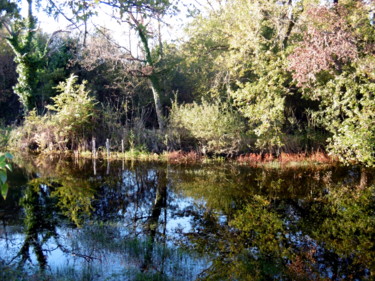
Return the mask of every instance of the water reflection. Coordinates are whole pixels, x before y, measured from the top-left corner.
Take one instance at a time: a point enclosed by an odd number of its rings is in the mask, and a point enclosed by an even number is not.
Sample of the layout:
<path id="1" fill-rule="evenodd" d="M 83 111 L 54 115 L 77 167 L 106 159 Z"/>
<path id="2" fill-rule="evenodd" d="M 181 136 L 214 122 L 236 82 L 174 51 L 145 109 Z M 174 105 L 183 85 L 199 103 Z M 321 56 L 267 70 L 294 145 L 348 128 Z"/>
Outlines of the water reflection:
<path id="1" fill-rule="evenodd" d="M 0 219 L 4 222 L 0 232 L 0 280 L 18 280 L 20 272 L 29 277 L 37 274 L 49 280 L 62 276 L 68 280 L 234 280 L 372 280 L 375 271 L 374 240 L 374 186 L 373 171 L 352 167 L 307 167 L 283 169 L 264 169 L 226 164 L 185 166 L 150 163 L 91 161 L 70 161 L 66 159 L 51 158 L 19 161 L 14 175 L 9 178 L 11 187 L 6 201 L 0 199 Z"/>
<path id="2" fill-rule="evenodd" d="M 24 228 L 25 238 L 19 253 L 13 259 L 20 257 L 20 264 L 24 265 L 26 261 L 30 260 L 30 252 L 32 247 L 40 268 L 43 272 L 47 264 L 47 258 L 43 250 L 43 245 L 47 243 L 50 238 L 57 237 L 56 228 L 56 219 L 54 215 L 56 210 L 48 185 L 39 179 L 32 179 L 27 185 L 24 195 L 20 200 L 20 204 L 23 208 L 25 217 L 24 220 Z"/>
<path id="3" fill-rule="evenodd" d="M 192 169 L 184 171 L 185 176 L 180 186 L 185 194 L 200 199 L 204 199 L 204 204 L 199 205 L 197 219 L 186 243 L 186 247 L 191 247 L 192 242 L 197 251 L 212 253 L 213 263 L 204 273 L 203 280 L 364 280 L 373 278 L 375 254 L 374 250 L 374 186 L 363 189 L 363 171 L 354 169 L 350 170 L 335 167 L 323 169 L 255 170 L 248 172 L 232 173 L 225 169 L 209 173 L 203 173 L 199 170 Z M 366 171 L 368 183 L 373 185 L 373 179 L 369 180 L 371 171 Z M 188 181 L 189 176 L 195 180 Z M 224 215 L 225 219 L 219 219 Z"/>

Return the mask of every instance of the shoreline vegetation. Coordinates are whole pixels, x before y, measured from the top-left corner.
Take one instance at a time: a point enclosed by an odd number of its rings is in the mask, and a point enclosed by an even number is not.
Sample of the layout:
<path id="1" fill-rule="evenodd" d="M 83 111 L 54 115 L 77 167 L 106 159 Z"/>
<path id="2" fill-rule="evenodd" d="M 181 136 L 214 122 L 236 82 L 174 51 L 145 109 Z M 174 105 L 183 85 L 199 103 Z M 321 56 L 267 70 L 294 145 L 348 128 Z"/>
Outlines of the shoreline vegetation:
<path id="1" fill-rule="evenodd" d="M 353 164 L 365 167 L 375 167 L 375 52 L 374 1 L 339 0 L 335 1 L 302 0 L 297 3 L 293 1 L 243 0 L 219 1 L 209 9 L 202 6 L 192 6 L 191 21 L 187 22 L 184 31 L 175 33 L 167 42 L 163 36 L 169 27 L 163 23 L 169 17 L 182 16 L 176 1 L 137 1 L 137 9 L 115 0 L 109 4 L 122 30 L 128 30 L 129 34 L 119 41 L 111 31 L 101 26 L 93 16 L 106 4 L 96 1 L 89 5 L 84 1 L 51 1 L 43 12 L 50 16 L 71 15 L 72 30 L 47 34 L 39 27 L 37 11 L 40 2 L 29 0 L 27 4 L 28 14 L 20 13 L 21 6 L 18 2 L 8 1 L 0 8 L 0 143 L 0 150 L 25 151 L 50 154 L 58 152 L 70 154 L 74 157 L 91 157 L 91 153 L 107 159 L 116 158 L 152 159 L 174 162 L 194 162 L 234 160 L 239 163 L 263 165 L 269 163 L 334 163 Z"/>
<path id="2" fill-rule="evenodd" d="M 126 280 L 187 280 L 168 259 L 169 254 L 186 264 L 181 271 L 192 276 L 192 268 L 197 267 L 196 278 L 200 280 L 275 280 L 369 280 L 375 277 L 374 227 L 375 123 L 375 0 L 205 0 L 195 1 L 173 0 L 94 1 L 80 0 L 0 0 L 0 192 L 3 245 L 0 258 L 0 280 L 124 280 L 122 273 L 130 272 Z M 179 250 L 186 249 L 190 256 L 208 259 L 202 266 Z M 51 274 L 50 260 L 55 260 L 61 274 Z M 53 19 L 59 21 L 55 32 L 46 33 Z M 65 257 L 70 276 L 66 276 L 60 254 Z M 110 276 L 96 274 L 96 269 L 104 271 L 108 265 Z M 100 228 L 79 228 L 97 221 Z M 70 21 L 65 28 L 60 18 Z M 76 248 L 85 249 L 80 257 Z M 58 256 L 51 253 L 60 247 Z M 49 16 L 48 25 L 42 22 Z"/>
<path id="3" fill-rule="evenodd" d="M 204 155 L 200 152 L 192 151 L 187 152 L 181 151 L 165 151 L 161 153 L 152 153 L 135 149 L 122 152 L 112 150 L 108 152 L 100 149 L 94 153 L 91 151 L 44 151 L 40 153 L 30 152 L 10 151 L 15 154 L 25 155 L 32 157 L 56 157 L 71 158 L 76 160 L 83 159 L 101 160 L 114 161 L 118 160 L 133 161 L 146 161 L 165 162 L 173 164 L 193 164 L 216 163 L 232 163 L 240 165 L 244 165 L 264 167 L 286 167 L 320 165 L 336 165 L 340 163 L 338 159 L 323 152 L 314 152 L 309 154 L 305 153 L 280 153 L 280 155 L 274 155 L 267 153 L 263 154 L 257 153 L 250 153 L 233 156 Z"/>

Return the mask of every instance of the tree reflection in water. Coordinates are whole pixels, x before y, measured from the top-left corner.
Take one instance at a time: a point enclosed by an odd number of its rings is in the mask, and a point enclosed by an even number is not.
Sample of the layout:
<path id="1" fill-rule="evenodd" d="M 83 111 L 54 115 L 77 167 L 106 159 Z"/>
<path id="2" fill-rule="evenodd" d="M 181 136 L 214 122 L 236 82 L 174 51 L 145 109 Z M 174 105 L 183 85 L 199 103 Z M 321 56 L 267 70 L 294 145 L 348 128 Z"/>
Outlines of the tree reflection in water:
<path id="1" fill-rule="evenodd" d="M 21 256 L 20 264 L 24 264 L 28 259 L 31 263 L 30 254 L 31 247 L 32 247 L 41 270 L 44 271 L 47 265 L 47 258 L 43 250 L 43 246 L 47 243 L 50 238 L 57 238 L 56 225 L 57 224 L 55 216 L 56 209 L 53 200 L 50 195 L 50 188 L 41 179 L 32 179 L 27 185 L 24 196 L 20 201 L 20 203 L 24 210 L 25 215 L 24 224 L 25 239 L 21 248 L 17 256 Z"/>
<path id="2" fill-rule="evenodd" d="M 204 166 L 175 166 L 151 163 L 108 163 L 98 160 L 95 164 L 95 174 L 91 162 L 78 162 L 73 165 L 70 161 L 38 162 L 39 168 L 29 166 L 29 174 L 38 174 L 39 178 L 29 181 L 20 200 L 25 215 L 23 241 L 17 251 L 16 258 L 2 254 L 1 259 L 12 265 L 12 259 L 22 264 L 35 258 L 41 270 L 53 273 L 54 259 L 48 260 L 52 250 L 56 249 L 65 254 L 66 264 L 81 260 L 74 266 L 79 272 L 87 264 L 97 273 L 89 275 L 92 280 L 193 280 L 334 280 L 370 280 L 374 273 L 374 191 L 372 173 L 358 168 L 322 167 L 283 169 L 263 169 L 226 165 Z M 14 186 L 10 191 L 10 200 L 17 200 Z"/>
<path id="3" fill-rule="evenodd" d="M 196 220 L 186 242 L 186 247 L 193 247 L 199 252 L 211 253 L 213 261 L 211 266 L 200 276 L 205 280 L 371 280 L 375 269 L 374 186 L 362 187 L 363 171 L 350 172 L 350 176 L 342 177 L 337 182 L 338 171 L 327 169 L 313 171 L 299 170 L 288 171 L 266 170 L 241 178 L 244 184 L 240 184 L 237 176 L 225 170 L 205 173 L 200 170 L 188 169 L 177 176 L 182 183 L 178 186 L 182 192 L 197 199 L 204 198 L 205 202 L 197 207 Z"/>
<path id="4" fill-rule="evenodd" d="M 164 219 L 164 231 L 163 233 L 165 237 L 166 228 L 165 230 L 167 220 L 166 222 L 167 215 L 166 211 L 167 203 L 167 183 L 166 172 L 162 170 L 157 172 L 157 177 L 158 183 L 156 189 L 155 200 L 150 215 L 147 219 L 145 227 L 145 231 L 148 236 L 147 241 L 147 246 L 144 261 L 141 267 L 141 271 L 143 272 L 148 270 L 152 264 L 152 255 L 154 246 L 155 238 L 159 224 L 159 218 L 163 208 L 165 212 Z M 163 274 L 164 258 L 162 260 L 162 266 L 159 273 Z"/>

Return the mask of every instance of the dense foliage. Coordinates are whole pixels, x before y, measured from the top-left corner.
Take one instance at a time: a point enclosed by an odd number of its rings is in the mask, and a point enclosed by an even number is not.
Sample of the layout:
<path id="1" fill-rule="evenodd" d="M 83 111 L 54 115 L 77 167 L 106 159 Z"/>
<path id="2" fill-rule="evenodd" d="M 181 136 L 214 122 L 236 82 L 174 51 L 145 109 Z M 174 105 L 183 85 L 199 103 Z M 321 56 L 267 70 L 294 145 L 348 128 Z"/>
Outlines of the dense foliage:
<path id="1" fill-rule="evenodd" d="M 370 166 L 375 165 L 375 59 L 375 32 L 373 15 L 374 1 L 341 0 L 336 2 L 308 0 L 301 1 L 231 0 L 227 1 L 211 1 L 210 9 L 194 10 L 193 19 L 187 24 L 183 39 L 171 43 L 163 42 L 165 19 L 178 14 L 178 1 L 96 1 L 88 6 L 85 1 L 48 1 L 48 13 L 69 18 L 73 26 L 84 29 L 80 35 L 46 35 L 36 29 L 37 19 L 34 11 L 38 1 L 28 1 L 28 16 L 22 17 L 15 2 L 5 0 L 1 13 L 1 46 L 9 45 L 0 52 L 0 71 L 7 79 L 0 79 L 0 112 L 1 124 L 19 123 L 24 118 L 24 126 L 30 126 L 34 119 L 52 118 L 45 115 L 47 111 L 55 108 L 59 111 L 55 116 L 57 129 L 64 137 L 55 143 L 64 143 L 57 149 L 75 148 L 83 143 L 89 145 L 93 135 L 102 146 L 108 137 L 118 147 L 123 139 L 128 147 L 137 140 L 137 145 L 156 151 L 168 149 L 194 149 L 215 154 L 225 153 L 268 152 L 278 155 L 282 152 L 310 152 L 321 148 L 347 163 L 355 162 Z M 98 102 L 90 110 L 90 119 L 81 119 L 80 130 L 68 133 L 65 129 L 78 109 L 73 107 L 63 118 L 63 109 L 57 105 L 58 83 L 68 78 L 72 72 L 79 81 L 87 80 L 87 87 Z M 112 16 L 139 44 L 124 46 L 106 29 L 99 26 L 95 16 L 103 6 L 110 6 L 114 12 Z M 31 111 L 30 115 L 21 116 L 19 106 L 11 96 L 12 91 L 17 94 L 25 112 Z M 89 33 L 89 19 L 95 23 L 95 32 Z M 42 151 L 47 145 L 39 141 L 36 146 Z M 172 105 L 172 96 L 176 94 L 176 103 Z"/>
<path id="2" fill-rule="evenodd" d="M 197 103 L 182 105 L 173 104 L 170 117 L 170 122 L 171 128 L 174 128 L 175 137 L 181 142 L 186 142 L 181 146 L 193 145 L 196 141 L 202 149 L 204 153 L 236 153 L 242 150 L 244 144 L 242 140 L 245 129 L 245 125 L 239 113 L 230 108 L 228 105 L 222 104 L 216 102 L 211 104 L 203 100 L 201 104 Z"/>
<path id="3" fill-rule="evenodd" d="M 50 110 L 50 113 L 42 116 L 37 115 L 35 111 L 30 112 L 25 119 L 23 127 L 13 130 L 9 143 L 15 147 L 37 149 L 43 150 L 47 148 L 51 150 L 57 149 L 61 150 L 72 149 L 81 149 L 85 145 L 87 140 L 92 134 L 92 127 L 95 123 L 93 116 L 94 112 L 95 101 L 85 89 L 85 82 L 79 85 L 76 84 L 77 76 L 72 76 L 64 82 L 61 82 L 56 89 L 61 93 L 53 98 L 53 104 L 47 106 L 46 108 Z"/>

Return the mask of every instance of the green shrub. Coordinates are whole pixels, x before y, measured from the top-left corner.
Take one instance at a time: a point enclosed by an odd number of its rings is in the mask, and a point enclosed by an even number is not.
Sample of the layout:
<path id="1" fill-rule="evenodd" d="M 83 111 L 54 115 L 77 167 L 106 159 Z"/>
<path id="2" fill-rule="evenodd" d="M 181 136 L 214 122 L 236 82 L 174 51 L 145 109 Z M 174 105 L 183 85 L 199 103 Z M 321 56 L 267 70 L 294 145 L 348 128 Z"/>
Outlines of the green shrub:
<path id="1" fill-rule="evenodd" d="M 175 141 L 184 147 L 189 143 L 194 142 L 199 145 L 203 152 L 214 153 L 218 154 L 221 153 L 238 153 L 241 149 L 243 145 L 243 132 L 245 132 L 245 125 L 243 120 L 239 114 L 229 106 L 218 102 L 211 104 L 204 100 L 200 105 L 196 103 L 181 105 L 173 104 L 170 116 L 169 123 L 171 130 L 169 133 L 170 142 Z"/>
<path id="2" fill-rule="evenodd" d="M 44 147 L 45 143 L 49 143 L 49 138 L 52 134 L 49 134 L 48 121 L 49 121 L 47 116 L 38 116 L 34 110 L 29 112 L 29 113 L 25 118 L 23 125 L 11 131 L 8 143 L 8 146 L 13 149 L 22 149 L 20 150 L 29 149 L 35 149 L 38 147 Z"/>
<path id="3" fill-rule="evenodd" d="M 7 177 L 7 170 L 12 171 L 11 165 L 7 162 L 12 159 L 12 155 L 8 153 L 2 154 L 1 152 L 0 154 L 0 192 L 2 196 L 4 199 L 5 201 L 7 194 L 8 190 Z"/>
<path id="4" fill-rule="evenodd" d="M 52 149 L 64 150 L 69 148 L 76 149 L 84 144 L 91 138 L 93 122 L 93 118 L 95 103 L 94 99 L 90 97 L 88 91 L 85 90 L 86 81 L 80 85 L 76 85 L 77 77 L 72 75 L 66 82 L 61 82 L 57 88 L 60 94 L 53 98 L 54 104 L 46 106 L 51 112 L 43 116 L 38 116 L 35 111 L 31 111 L 25 119 L 23 126 L 13 131 L 10 138 L 10 146 L 18 148 L 26 148 L 43 150 L 47 148 Z"/>
<path id="5" fill-rule="evenodd" d="M 5 150 L 8 144 L 9 139 L 11 130 L 11 127 L 0 127 L 0 151 L 3 150 Z"/>
<path id="6" fill-rule="evenodd" d="M 65 82 L 61 82 L 56 88 L 62 93 L 52 98 L 55 104 L 47 106 L 48 109 L 56 112 L 56 114 L 51 116 L 51 120 L 58 124 L 58 135 L 62 141 L 70 142 L 73 149 L 76 146 L 90 134 L 92 130 L 92 118 L 94 111 L 95 102 L 93 98 L 89 96 L 89 92 L 85 90 L 86 81 L 79 85 L 76 85 L 77 77 L 73 75 Z"/>

